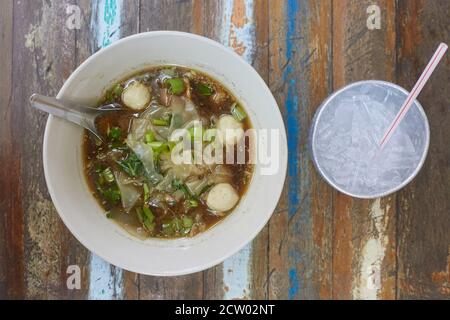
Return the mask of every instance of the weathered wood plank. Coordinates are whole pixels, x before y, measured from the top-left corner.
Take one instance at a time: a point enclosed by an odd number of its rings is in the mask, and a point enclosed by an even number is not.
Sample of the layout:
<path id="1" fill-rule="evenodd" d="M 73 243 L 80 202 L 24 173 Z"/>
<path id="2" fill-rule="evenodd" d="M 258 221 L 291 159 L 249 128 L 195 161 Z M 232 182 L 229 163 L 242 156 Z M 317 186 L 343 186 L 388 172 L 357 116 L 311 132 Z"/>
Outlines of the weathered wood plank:
<path id="1" fill-rule="evenodd" d="M 190 32 L 201 32 L 202 10 L 201 6 L 198 2 L 165 0 L 166 1 L 142 1 L 140 7 L 140 31 L 163 30 L 174 30 Z M 201 299 L 203 296 L 203 271 L 197 273 L 185 276 L 165 278 L 165 277 L 140 276 L 140 299 Z"/>
<path id="2" fill-rule="evenodd" d="M 224 1 L 220 2 L 208 1 L 205 8 L 206 14 L 206 25 L 213 26 L 206 31 L 204 35 L 217 41 L 231 48 L 237 52 L 239 46 L 241 55 L 246 52 L 250 55 L 250 51 L 253 44 L 253 36 L 255 35 L 250 33 L 247 27 L 253 23 L 253 8 L 248 7 L 253 3 L 242 1 Z M 250 258 L 252 250 L 252 245 L 250 244 L 240 251 L 228 259 L 222 264 L 216 267 L 217 272 L 211 272 L 216 277 L 213 281 L 213 287 L 216 291 L 207 290 L 206 294 L 214 298 L 241 299 L 248 298 L 250 291 Z M 235 34 L 240 29 L 241 35 Z M 205 287 L 210 286 L 206 282 Z M 246 38 L 242 39 L 244 33 Z M 247 12 L 248 9 L 252 11 Z"/>
<path id="3" fill-rule="evenodd" d="M 270 270 L 274 270 L 271 277 L 271 298 L 303 299 L 326 298 L 331 297 L 331 221 L 332 217 L 331 204 L 331 189 L 318 178 L 310 163 L 307 147 L 309 125 L 316 109 L 324 98 L 332 91 L 329 79 L 331 75 L 330 57 L 331 53 L 331 39 L 328 35 L 331 31 L 331 1 L 287 1 L 284 8 L 279 8 L 279 4 L 275 3 L 270 7 L 271 21 L 270 29 L 271 71 L 271 87 L 284 114 L 288 137 L 289 157 L 288 163 L 287 194 L 280 204 L 278 211 L 272 219 L 270 227 Z"/>
<path id="4" fill-rule="evenodd" d="M 119 39 L 138 32 L 139 17 L 139 0 L 133 0 L 124 1 L 120 0 L 104 0 L 96 1 L 80 0 L 78 3 L 83 14 L 83 19 L 80 30 L 77 30 L 76 37 L 76 62 L 77 66 L 92 54 Z M 112 265 L 90 252 L 87 269 L 89 269 L 89 287 L 88 298 L 93 299 L 134 299 L 139 297 L 139 275 L 126 271 Z"/>
<path id="5" fill-rule="evenodd" d="M 23 215 L 23 223 L 25 247 L 23 276 L 26 291 L 22 297 L 31 298 L 79 298 L 84 296 L 84 290 L 68 290 L 66 284 L 68 264 L 82 265 L 86 256 L 72 245 L 75 241 L 60 220 L 49 197 L 44 179 L 42 163 L 42 137 L 47 116 L 37 111 L 31 110 L 28 105 L 28 97 L 33 92 L 54 95 L 73 69 L 74 65 L 74 33 L 65 27 L 66 14 L 64 2 L 31 2 L 15 1 L 14 8 L 13 84 L 14 83 L 11 107 L 13 115 L 13 124 L 18 130 L 13 140 L 20 153 L 21 170 L 18 178 L 21 184 L 21 193 L 23 211 L 8 212 L 18 216 Z"/>
<path id="6" fill-rule="evenodd" d="M 357 200 L 336 192 L 334 197 L 333 248 L 333 299 L 346 299 L 353 298 L 358 299 L 395 298 L 395 270 L 396 266 L 395 249 L 396 244 L 395 229 L 396 224 L 395 209 L 395 195 L 373 201 Z M 333 1 L 333 86 L 335 90 L 351 82 L 366 79 L 378 79 L 390 81 L 394 81 L 395 61 L 395 2 L 390 0 L 380 1 L 377 4 L 381 11 L 381 29 L 369 30 L 366 23 L 369 16 L 366 9 L 374 3 L 367 1 L 343 0 L 345 1 Z"/>
<path id="7" fill-rule="evenodd" d="M 312 229 L 310 238 L 304 250 L 308 250 L 308 246 L 313 250 L 311 259 L 312 263 L 306 268 L 312 268 L 312 274 L 308 281 L 312 283 L 312 292 L 304 294 L 304 298 L 327 299 L 332 298 L 332 219 L 333 215 L 332 208 L 332 189 L 318 175 L 308 158 L 309 154 L 304 150 L 302 150 L 305 164 L 303 170 L 311 171 L 310 183 L 311 193 L 304 195 L 310 198 L 310 204 Z M 332 5 L 331 1 L 309 1 L 310 13 L 308 46 L 310 54 L 313 54 L 309 67 L 307 80 L 309 84 L 308 93 L 309 104 L 306 114 L 305 125 L 309 128 L 314 113 L 325 97 L 332 92 L 332 37 Z M 307 149 L 305 136 L 302 149 Z"/>
<path id="8" fill-rule="evenodd" d="M 288 220 L 288 197 L 287 193 L 289 181 L 286 181 L 283 192 L 279 201 L 278 205 L 269 222 L 269 255 L 268 292 L 269 299 L 286 299 L 288 296 L 289 281 L 287 276 L 288 272 L 287 258 L 287 246 L 285 245 L 286 227 Z M 285 7 L 278 2 L 269 1 L 269 86 L 283 114 L 286 114 L 284 99 L 286 87 L 283 77 L 283 68 L 286 63 L 285 50 L 286 52 L 285 35 L 285 27 L 284 23 L 285 19 Z M 288 139 L 290 139 L 289 132 Z"/>
<path id="9" fill-rule="evenodd" d="M 261 1 L 255 1 L 253 15 L 255 30 L 253 55 L 248 62 L 252 64 L 268 85 L 269 83 L 269 30 L 268 26 L 269 22 L 269 1 Z M 255 299 L 268 299 L 268 290 L 269 262 L 269 228 L 267 224 L 266 226 L 255 239 L 253 242 L 253 251 L 251 259 L 251 269 L 250 298 Z"/>
<path id="10" fill-rule="evenodd" d="M 16 137 L 21 135 L 21 129 L 16 120 L 18 113 L 13 107 L 11 101 L 13 83 L 12 78 L 13 44 L 13 2 L 9 1 L 2 6 L 0 13 L 0 55 L 2 59 L 0 66 L 0 73 L 2 77 L 0 84 L 0 117 L 2 125 L 0 127 L 0 161 L 4 164 L 0 170 L 0 212 L 1 216 L 0 229 L 0 299 L 15 299 L 20 298 L 24 295 L 23 262 L 23 215 L 21 199 L 22 187 L 19 179 L 21 167 L 19 145 L 14 142 Z"/>
<path id="11" fill-rule="evenodd" d="M 450 189 L 450 151 L 448 144 L 450 129 L 448 125 L 450 118 L 448 93 L 450 89 L 450 60 L 448 52 L 418 98 L 427 113 L 431 131 L 430 146 L 427 159 L 421 171 L 412 183 L 399 193 L 399 206 L 398 221 L 399 241 L 397 254 L 399 260 L 397 293 L 400 299 L 450 299 L 450 204 L 448 193 Z M 440 42 L 450 43 L 450 3 L 446 1 L 399 1 L 398 16 L 398 36 L 397 75 L 399 84 L 409 90 L 417 79 Z"/>
<path id="12" fill-rule="evenodd" d="M 211 26 L 204 29 L 204 35 L 217 41 L 231 48 L 255 67 L 267 82 L 268 62 L 268 31 L 267 26 L 268 20 L 268 3 L 264 1 L 250 1 L 237 0 L 220 2 L 207 0 L 205 8 L 205 26 Z M 212 271 L 206 271 L 205 284 L 207 298 L 244 299 L 250 298 L 259 299 L 266 298 L 267 294 L 267 228 L 265 228 L 253 242 L 218 266 Z"/>

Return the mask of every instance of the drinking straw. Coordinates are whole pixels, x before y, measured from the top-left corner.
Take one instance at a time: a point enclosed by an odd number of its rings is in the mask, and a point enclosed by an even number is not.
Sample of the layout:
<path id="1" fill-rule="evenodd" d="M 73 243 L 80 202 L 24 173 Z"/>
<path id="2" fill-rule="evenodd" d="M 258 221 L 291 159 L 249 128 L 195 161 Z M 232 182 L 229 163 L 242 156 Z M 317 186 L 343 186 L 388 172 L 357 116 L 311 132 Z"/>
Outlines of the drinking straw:
<path id="1" fill-rule="evenodd" d="M 445 43 L 441 43 L 438 47 L 431 59 L 413 88 L 407 97 L 405 101 L 394 119 L 386 131 L 383 137 L 379 143 L 380 148 L 383 148 L 394 132 L 408 111 L 428 80 L 445 53 L 448 47 Z"/>

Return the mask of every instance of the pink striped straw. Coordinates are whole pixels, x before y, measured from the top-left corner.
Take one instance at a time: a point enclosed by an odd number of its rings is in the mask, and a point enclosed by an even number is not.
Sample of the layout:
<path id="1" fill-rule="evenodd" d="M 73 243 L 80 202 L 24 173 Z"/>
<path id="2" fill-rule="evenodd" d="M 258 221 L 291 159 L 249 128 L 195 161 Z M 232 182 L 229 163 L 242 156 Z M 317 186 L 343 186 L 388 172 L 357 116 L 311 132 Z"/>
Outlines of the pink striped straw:
<path id="1" fill-rule="evenodd" d="M 379 142 L 380 148 L 383 148 L 394 132 L 408 111 L 428 80 L 445 53 L 448 47 L 445 43 L 441 43 L 438 47 L 422 74 L 411 91 L 394 119 L 389 127 L 386 131 L 383 137 Z"/>

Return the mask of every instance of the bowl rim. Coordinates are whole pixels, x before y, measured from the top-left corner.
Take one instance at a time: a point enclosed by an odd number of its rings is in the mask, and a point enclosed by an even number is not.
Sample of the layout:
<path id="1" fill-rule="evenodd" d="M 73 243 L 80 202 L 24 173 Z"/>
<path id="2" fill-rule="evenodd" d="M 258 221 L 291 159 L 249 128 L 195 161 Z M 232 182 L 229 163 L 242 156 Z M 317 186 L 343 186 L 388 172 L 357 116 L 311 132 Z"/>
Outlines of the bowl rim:
<path id="1" fill-rule="evenodd" d="M 343 87 L 336 91 L 324 100 L 314 115 L 309 135 L 309 147 L 312 161 L 316 169 L 325 181 L 337 190 L 349 196 L 361 199 L 374 199 L 387 196 L 398 191 L 403 188 L 415 178 L 423 166 L 428 153 L 430 141 L 430 131 L 429 122 L 425 112 L 420 102 L 416 99 L 414 103 L 417 107 L 424 120 L 425 130 L 425 147 L 418 165 L 408 178 L 404 180 L 401 184 L 386 191 L 369 196 L 350 192 L 342 188 L 335 183 L 326 175 L 324 173 L 316 158 L 313 140 L 315 136 L 318 120 L 326 107 L 336 96 L 349 89 L 356 86 L 366 84 L 378 84 L 384 86 L 388 86 L 396 89 L 407 96 L 409 93 L 406 89 L 394 83 L 381 80 L 364 80 L 351 83 Z"/>
<path id="2" fill-rule="evenodd" d="M 239 55 L 229 48 L 211 39 L 198 35 L 190 33 L 177 31 L 149 31 L 128 36 L 121 39 L 106 47 L 99 50 L 91 55 L 76 68 L 65 81 L 58 93 L 56 98 L 61 98 L 71 83 L 78 75 L 83 70 L 97 57 L 100 55 L 106 54 L 117 46 L 122 46 L 128 42 L 138 38 L 165 36 L 178 36 L 185 37 L 204 42 L 230 54 L 236 59 L 248 66 L 248 72 L 251 72 L 255 78 L 266 91 L 270 99 L 270 104 L 277 107 L 273 110 L 275 118 L 277 116 L 277 124 L 281 124 L 280 131 L 280 166 L 279 171 L 280 183 L 273 195 L 276 200 L 271 207 L 266 210 L 271 213 L 263 216 L 260 223 L 250 232 L 247 235 L 240 245 L 229 248 L 225 254 L 204 264 L 198 265 L 194 267 L 161 273 L 152 272 L 131 266 L 122 260 L 117 261 L 101 252 L 98 252 L 96 246 L 90 240 L 83 237 L 80 234 L 70 221 L 69 215 L 63 214 L 64 210 L 62 205 L 56 196 L 55 190 L 50 177 L 50 170 L 48 160 L 50 156 L 49 149 L 49 139 L 52 123 L 55 121 L 54 116 L 50 115 L 47 120 L 45 128 L 43 143 L 43 160 L 44 174 L 48 190 L 53 203 L 59 216 L 65 225 L 76 239 L 87 249 L 109 263 L 126 270 L 142 274 L 157 276 L 173 276 L 184 275 L 205 270 L 221 263 L 231 256 L 235 254 L 251 242 L 261 231 L 266 226 L 278 204 L 283 191 L 287 173 L 287 156 L 288 150 L 286 130 L 281 111 L 271 91 L 268 86 L 256 70 L 246 61 Z"/>

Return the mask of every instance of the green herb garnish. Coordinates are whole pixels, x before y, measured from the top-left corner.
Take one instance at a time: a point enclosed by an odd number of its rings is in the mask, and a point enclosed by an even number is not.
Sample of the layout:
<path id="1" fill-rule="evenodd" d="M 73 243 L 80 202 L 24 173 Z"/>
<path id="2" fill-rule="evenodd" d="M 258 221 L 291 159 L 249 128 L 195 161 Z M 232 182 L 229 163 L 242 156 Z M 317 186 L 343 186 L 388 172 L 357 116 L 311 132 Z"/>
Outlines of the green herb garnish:
<path id="1" fill-rule="evenodd" d="M 118 96 L 117 97 L 121 96 L 122 92 L 123 92 L 123 88 L 121 84 L 117 84 L 113 89 L 112 91 L 114 95 Z"/>
<path id="2" fill-rule="evenodd" d="M 203 83 L 199 83 L 196 87 L 197 90 L 199 94 L 205 96 L 209 96 L 213 94 L 213 89 L 209 86 Z"/>
<path id="3" fill-rule="evenodd" d="M 155 141 L 155 137 L 154 133 L 150 130 L 146 132 L 145 137 L 146 143 L 150 143 L 154 141 Z"/>
<path id="4" fill-rule="evenodd" d="M 168 126 L 170 125 L 170 121 L 169 121 L 165 119 L 152 119 L 152 123 L 157 126 Z"/>
<path id="5" fill-rule="evenodd" d="M 186 228 L 191 228 L 193 224 L 193 219 L 187 216 L 184 216 L 182 219 L 183 226 Z"/>
<path id="6" fill-rule="evenodd" d="M 191 140 L 202 140 L 203 135 L 203 131 L 202 128 L 198 128 L 194 126 L 188 129 L 189 135 L 190 133 Z"/>
<path id="7" fill-rule="evenodd" d="M 121 131 L 120 127 L 113 127 L 109 130 L 108 137 L 112 140 L 119 140 L 121 136 Z"/>
<path id="8" fill-rule="evenodd" d="M 181 94 L 185 91 L 185 87 L 183 79 L 179 78 L 169 78 L 171 79 L 167 79 L 165 82 L 169 84 L 171 94 L 179 95 Z"/>
<path id="9" fill-rule="evenodd" d="M 199 204 L 197 200 L 195 199 L 190 199 L 186 201 L 186 208 L 188 209 L 198 207 Z"/>
<path id="10" fill-rule="evenodd" d="M 126 172 L 129 176 L 134 177 L 138 176 L 139 175 L 143 172 L 143 165 L 141 161 L 138 158 L 135 153 L 130 153 L 126 159 L 116 161 L 116 162 L 120 167 L 122 170 Z"/>
<path id="11" fill-rule="evenodd" d="M 150 220 L 148 221 L 152 222 L 154 221 L 154 216 L 152 212 L 149 207 L 144 206 L 142 209 L 145 216 L 146 220 Z"/>
<path id="12" fill-rule="evenodd" d="M 172 224 L 172 222 L 167 222 L 169 223 L 163 223 L 162 226 L 162 231 L 165 235 L 169 236 L 173 235 L 174 231 Z"/>
<path id="13" fill-rule="evenodd" d="M 154 215 L 150 209 L 149 207 L 145 206 L 136 208 L 136 213 L 140 222 L 142 223 L 147 230 L 151 232 L 153 231 L 155 226 L 154 221 Z"/>
<path id="14" fill-rule="evenodd" d="M 117 84 L 106 92 L 105 97 L 105 102 L 112 102 L 121 96 L 122 92 L 123 92 L 123 88 L 121 84 Z"/>
<path id="15" fill-rule="evenodd" d="M 103 177 L 104 181 L 105 180 L 109 183 L 113 182 L 114 180 L 114 176 L 110 168 L 109 167 L 105 169 L 101 172 L 102 177 Z"/>
<path id="16" fill-rule="evenodd" d="M 98 185 L 97 184 L 97 189 L 109 202 L 113 204 L 117 204 L 120 200 L 121 198 L 121 194 L 119 189 L 117 185 L 116 184 L 107 188 L 103 188 Z"/>
<path id="17" fill-rule="evenodd" d="M 236 120 L 240 122 L 244 120 L 247 116 L 247 115 L 243 109 L 236 103 L 234 103 L 231 108 L 231 113 Z"/>
<path id="18" fill-rule="evenodd" d="M 145 183 L 143 184 L 144 196 L 144 201 L 147 201 L 148 200 L 150 195 L 150 191 L 148 186 L 147 183 Z"/>

